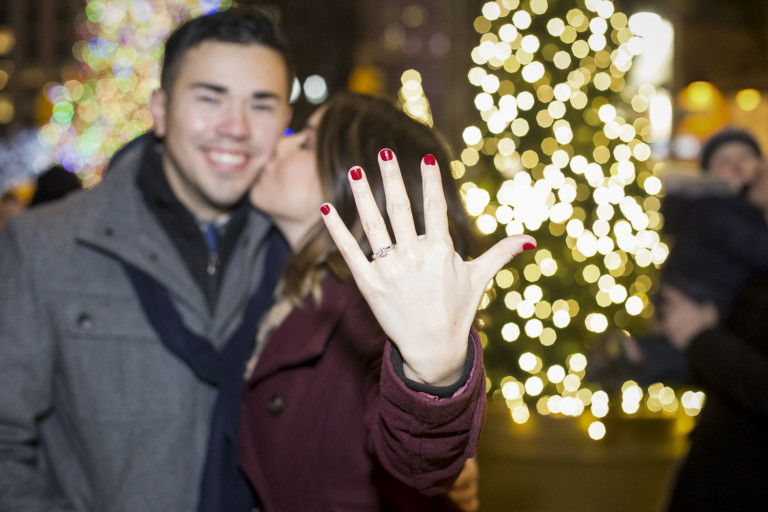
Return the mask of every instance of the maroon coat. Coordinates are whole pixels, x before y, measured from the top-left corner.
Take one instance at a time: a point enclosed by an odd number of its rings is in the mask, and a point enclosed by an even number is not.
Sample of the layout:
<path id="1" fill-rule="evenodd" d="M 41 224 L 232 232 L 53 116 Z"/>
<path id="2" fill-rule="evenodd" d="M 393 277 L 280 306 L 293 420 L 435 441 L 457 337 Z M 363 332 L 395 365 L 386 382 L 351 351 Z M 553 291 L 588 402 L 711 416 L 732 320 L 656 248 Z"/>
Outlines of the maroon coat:
<path id="1" fill-rule="evenodd" d="M 395 374 L 389 357 L 391 346 L 353 282 L 343 283 L 332 277 L 324 279 L 322 305 L 319 309 L 307 298 L 302 309 L 296 309 L 272 335 L 244 391 L 241 404 L 240 462 L 262 503 L 264 512 L 359 511 L 393 510 L 408 511 L 451 510 L 443 497 L 427 498 L 413 489 L 434 497 L 449 488 L 467 458 L 475 454 L 485 409 L 485 376 L 482 364 L 482 348 L 475 334 L 472 338 L 475 349 L 474 367 L 468 384 L 452 398 L 440 399 L 410 390 Z"/>

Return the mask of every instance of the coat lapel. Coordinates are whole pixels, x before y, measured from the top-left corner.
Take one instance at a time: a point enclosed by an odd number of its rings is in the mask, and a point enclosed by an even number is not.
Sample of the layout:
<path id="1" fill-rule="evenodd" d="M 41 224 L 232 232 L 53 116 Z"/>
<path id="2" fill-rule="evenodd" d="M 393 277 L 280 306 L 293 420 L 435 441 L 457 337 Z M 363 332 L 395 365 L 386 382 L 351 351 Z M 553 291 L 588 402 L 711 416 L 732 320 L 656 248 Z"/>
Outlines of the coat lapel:
<path id="1" fill-rule="evenodd" d="M 237 243 L 241 246 L 233 252 L 231 258 L 227 264 L 214 315 L 214 322 L 213 329 L 215 333 L 227 333 L 233 325 L 239 323 L 245 306 L 261 280 L 261 277 L 267 273 L 277 273 L 278 280 L 283 271 L 283 266 L 276 268 L 265 268 L 265 262 L 267 250 L 265 245 L 268 241 L 271 224 L 266 217 L 252 209 L 243 232 Z"/>
<path id="2" fill-rule="evenodd" d="M 189 324 L 209 325 L 211 314 L 204 296 L 189 273 L 177 250 L 160 225 L 144 204 L 144 199 L 135 183 L 146 144 L 136 144 L 128 146 L 115 165 L 110 167 L 99 187 L 108 190 L 104 193 L 91 196 L 93 202 L 84 214 L 84 218 L 77 235 L 79 241 L 107 253 L 141 270 L 163 285 L 174 301 L 198 319 Z M 251 210 L 238 250 L 234 252 L 222 284 L 221 296 L 215 315 L 210 335 L 217 339 L 232 331 L 239 322 L 242 310 L 259 279 L 264 252 L 258 253 L 271 225 L 263 215 Z"/>
<path id="3" fill-rule="evenodd" d="M 351 299 L 356 296 L 356 289 L 353 282 L 342 282 L 331 276 L 324 278 L 322 288 L 322 303 L 318 309 L 311 297 L 306 297 L 302 308 L 294 310 L 271 335 L 261 355 L 248 385 L 253 386 L 259 381 L 286 367 L 296 366 L 321 356 L 331 338 L 335 328 L 339 323 Z"/>

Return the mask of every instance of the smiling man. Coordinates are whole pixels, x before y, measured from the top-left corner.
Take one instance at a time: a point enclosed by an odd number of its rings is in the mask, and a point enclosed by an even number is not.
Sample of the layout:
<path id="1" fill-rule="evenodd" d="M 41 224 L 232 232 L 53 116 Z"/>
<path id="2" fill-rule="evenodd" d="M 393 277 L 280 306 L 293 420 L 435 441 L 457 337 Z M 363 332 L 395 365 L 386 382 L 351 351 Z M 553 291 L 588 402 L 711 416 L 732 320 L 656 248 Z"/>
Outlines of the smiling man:
<path id="1" fill-rule="evenodd" d="M 273 236 L 269 222 L 243 200 L 291 118 L 288 95 L 293 75 L 283 38 L 263 14 L 250 10 L 233 10 L 191 20 L 172 34 L 166 45 L 160 89 L 150 100 L 155 129 L 129 144 L 114 157 L 102 182 L 94 189 L 13 219 L 0 236 L 0 390 L 0 511 L 185 512 L 192 510 L 233 511 L 230 471 L 236 471 L 236 446 L 231 446 L 231 424 L 222 423 L 232 405 L 221 397 L 237 400 L 242 371 L 259 316 L 267 306 L 281 268 L 281 241 Z"/>
<path id="2" fill-rule="evenodd" d="M 289 81 L 285 61 L 281 54 L 269 47 L 208 40 L 189 49 L 184 57 L 184 63 L 176 75 L 164 76 L 163 89 L 153 95 L 151 109 L 155 122 L 155 135 L 164 138 L 163 169 L 174 194 L 191 212 L 209 221 L 229 211 L 242 197 L 271 153 L 280 135 L 287 125 L 290 114 L 287 99 Z"/>

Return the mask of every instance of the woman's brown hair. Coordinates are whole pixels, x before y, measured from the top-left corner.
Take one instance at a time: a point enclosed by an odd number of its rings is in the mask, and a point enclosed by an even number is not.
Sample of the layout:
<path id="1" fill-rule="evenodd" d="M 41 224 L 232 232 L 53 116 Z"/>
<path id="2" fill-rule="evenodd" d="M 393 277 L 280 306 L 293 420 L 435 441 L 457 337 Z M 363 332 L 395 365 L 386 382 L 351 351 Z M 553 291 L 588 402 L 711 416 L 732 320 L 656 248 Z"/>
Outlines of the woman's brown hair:
<path id="1" fill-rule="evenodd" d="M 415 120 L 384 99 L 349 93 L 343 93 L 335 96 L 322 107 L 324 111 L 317 130 L 317 156 L 318 170 L 326 201 L 333 205 L 365 253 L 370 255 L 372 251 L 364 234 L 347 177 L 348 171 L 354 166 L 362 167 L 381 211 L 385 212 L 385 196 L 377 159 L 379 151 L 384 148 L 392 149 L 399 162 L 405 186 L 410 200 L 417 232 L 424 233 L 422 186 L 420 163 L 426 154 L 434 155 L 440 167 L 448 211 L 449 227 L 456 251 L 465 258 L 473 255 L 475 236 L 459 196 L 456 184 L 450 173 L 451 152 L 448 145 L 437 131 Z M 326 270 L 343 280 L 351 277 L 349 270 L 318 215 L 318 224 L 310 231 L 300 249 L 293 255 L 286 268 L 282 292 L 295 305 L 299 305 L 306 295 L 319 289 L 319 283 Z M 395 239 L 385 214 L 391 239 Z"/>

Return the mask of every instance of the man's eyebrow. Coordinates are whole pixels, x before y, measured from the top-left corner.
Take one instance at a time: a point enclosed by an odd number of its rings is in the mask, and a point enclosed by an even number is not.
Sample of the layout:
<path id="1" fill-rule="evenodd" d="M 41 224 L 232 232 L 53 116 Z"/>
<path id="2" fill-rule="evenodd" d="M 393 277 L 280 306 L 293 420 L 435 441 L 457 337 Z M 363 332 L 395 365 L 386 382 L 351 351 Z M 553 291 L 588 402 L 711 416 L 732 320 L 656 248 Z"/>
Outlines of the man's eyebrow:
<path id="1" fill-rule="evenodd" d="M 190 88 L 199 88 L 208 90 L 220 94 L 225 94 L 230 91 L 227 87 L 215 84 L 203 82 L 198 82 L 191 84 Z M 257 100 L 267 100 L 271 99 L 280 100 L 281 96 L 277 93 L 265 91 L 257 91 L 252 94 L 250 98 Z"/>
<path id="2" fill-rule="evenodd" d="M 202 82 L 199 82 L 191 84 L 190 88 L 200 88 L 210 90 L 210 91 L 222 94 L 226 93 L 228 90 L 226 87 L 214 84 Z"/>
<path id="3" fill-rule="evenodd" d="M 280 100 L 282 98 L 279 94 L 271 92 L 256 92 L 252 94 L 252 98 L 257 100 L 270 99 Z"/>

